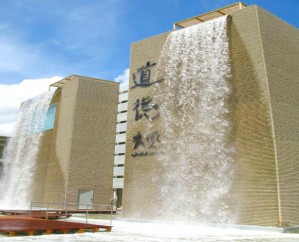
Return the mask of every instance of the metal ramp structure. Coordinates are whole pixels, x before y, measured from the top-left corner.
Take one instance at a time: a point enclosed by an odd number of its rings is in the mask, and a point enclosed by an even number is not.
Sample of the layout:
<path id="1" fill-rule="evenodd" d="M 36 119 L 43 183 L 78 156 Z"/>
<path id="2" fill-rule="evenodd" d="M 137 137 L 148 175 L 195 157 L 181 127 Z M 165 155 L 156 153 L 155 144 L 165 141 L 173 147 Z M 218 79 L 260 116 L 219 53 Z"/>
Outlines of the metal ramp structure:
<path id="1" fill-rule="evenodd" d="M 237 2 L 237 3 L 209 12 L 205 13 L 201 15 L 195 16 L 181 21 L 174 23 L 173 28 L 173 30 L 176 30 L 178 28 L 184 28 L 189 27 L 193 25 L 208 21 L 225 15 L 228 15 L 237 10 L 243 9 L 243 8 L 247 7 L 247 5 L 241 2 Z"/>

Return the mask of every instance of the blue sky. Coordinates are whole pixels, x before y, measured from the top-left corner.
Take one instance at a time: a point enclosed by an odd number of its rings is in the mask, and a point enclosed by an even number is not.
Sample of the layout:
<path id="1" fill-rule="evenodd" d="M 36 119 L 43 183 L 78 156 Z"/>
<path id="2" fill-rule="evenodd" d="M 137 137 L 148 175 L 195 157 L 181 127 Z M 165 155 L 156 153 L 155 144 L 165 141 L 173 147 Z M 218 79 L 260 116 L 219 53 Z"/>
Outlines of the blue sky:
<path id="1" fill-rule="evenodd" d="M 40 78 L 56 76 L 67 76 L 71 74 L 78 74 L 112 80 L 129 66 L 130 44 L 135 41 L 170 30 L 174 22 L 218 8 L 236 2 L 232 0 L 122 0 L 1 0 L 0 19 L 0 52 L 1 56 L 0 69 L 0 83 L 5 84 L 17 83 L 26 78 Z M 257 4 L 290 23 L 298 27 L 299 0 L 263 0 L 251 1 L 247 0 L 247 4 Z"/>
<path id="2" fill-rule="evenodd" d="M 8 118 L 9 111 L 1 95 L 8 90 L 16 93 L 11 95 L 11 102 L 19 103 L 21 101 L 20 86 L 26 80 L 36 81 L 45 83 L 74 74 L 82 75 L 109 80 L 121 80 L 128 76 L 126 70 L 129 66 L 131 43 L 172 29 L 172 23 L 237 2 L 233 0 L 104 0 L 0 0 L 1 5 L 0 12 L 0 136 L 2 120 L 15 119 L 16 113 Z M 248 0 L 243 2 L 249 5 L 257 4 L 282 19 L 298 28 L 299 24 L 298 18 L 299 0 Z M 23 96 L 24 100 L 36 94 L 33 90 L 35 85 L 29 85 L 27 95 Z"/>

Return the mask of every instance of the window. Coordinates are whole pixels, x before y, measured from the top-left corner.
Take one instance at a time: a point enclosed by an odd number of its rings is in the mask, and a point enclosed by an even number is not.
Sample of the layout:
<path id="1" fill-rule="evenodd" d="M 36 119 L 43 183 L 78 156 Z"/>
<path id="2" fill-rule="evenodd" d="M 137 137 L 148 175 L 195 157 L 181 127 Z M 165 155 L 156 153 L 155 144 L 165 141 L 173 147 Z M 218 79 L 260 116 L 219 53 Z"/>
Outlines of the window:
<path id="1" fill-rule="evenodd" d="M 32 135 L 49 130 L 53 129 L 54 126 L 56 109 L 57 104 L 52 104 L 54 105 L 49 106 L 46 114 L 45 120 L 43 122 L 45 123 L 41 123 L 41 118 L 39 113 L 34 113 L 32 116 L 31 122 L 28 134 L 31 135 Z"/>
<path id="2" fill-rule="evenodd" d="M 55 117 L 57 104 L 52 104 L 54 105 L 51 105 L 48 109 L 46 118 L 44 126 L 42 130 L 43 131 L 45 131 L 50 130 L 54 128 Z"/>
<path id="3" fill-rule="evenodd" d="M 4 150 L 4 146 L 0 146 L 0 159 L 2 159 Z"/>

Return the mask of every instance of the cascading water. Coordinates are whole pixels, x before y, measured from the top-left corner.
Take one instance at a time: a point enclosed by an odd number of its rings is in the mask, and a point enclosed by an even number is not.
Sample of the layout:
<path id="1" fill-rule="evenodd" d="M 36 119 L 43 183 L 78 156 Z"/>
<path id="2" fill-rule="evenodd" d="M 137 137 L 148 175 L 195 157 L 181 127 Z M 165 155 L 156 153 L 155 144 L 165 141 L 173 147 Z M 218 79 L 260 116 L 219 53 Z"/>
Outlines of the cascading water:
<path id="1" fill-rule="evenodd" d="M 14 137 L 9 140 L 4 159 L 4 170 L 0 182 L 0 190 L 1 194 L 0 199 L 0 208 L 24 208 L 28 207 L 30 200 L 32 182 L 39 146 L 40 139 L 42 135 L 42 130 L 44 126 L 49 105 L 55 91 L 54 89 L 33 99 L 28 100 L 23 103 L 19 114 Z"/>
<path id="2" fill-rule="evenodd" d="M 231 92 L 229 81 L 231 77 L 229 59 L 229 49 L 227 33 L 227 16 L 216 19 L 177 31 L 171 32 L 163 48 L 157 69 L 156 80 L 163 80 L 155 86 L 154 98 L 156 103 L 160 105 L 160 119 L 161 149 L 164 153 L 158 156 L 163 168 L 163 175 L 159 179 L 160 193 L 157 199 L 160 205 L 161 215 L 166 220 L 194 220 L 206 223 L 226 223 L 231 222 L 229 194 L 233 172 L 234 156 L 234 147 L 230 137 L 232 127 L 229 117 L 229 99 Z"/>

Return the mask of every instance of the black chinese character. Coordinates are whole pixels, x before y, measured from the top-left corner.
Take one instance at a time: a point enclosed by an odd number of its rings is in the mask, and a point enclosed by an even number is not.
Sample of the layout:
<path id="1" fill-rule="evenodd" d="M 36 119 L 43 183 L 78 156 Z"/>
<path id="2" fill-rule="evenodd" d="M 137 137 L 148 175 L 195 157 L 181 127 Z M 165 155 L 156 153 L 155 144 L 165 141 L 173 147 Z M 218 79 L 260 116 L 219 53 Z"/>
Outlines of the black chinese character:
<path id="1" fill-rule="evenodd" d="M 134 149 L 136 149 L 140 146 L 146 147 L 145 146 L 142 140 L 143 139 L 141 133 L 140 135 L 140 131 L 136 136 L 133 137 L 134 147 Z"/>
<path id="2" fill-rule="evenodd" d="M 146 98 L 142 98 L 141 101 L 138 98 L 134 104 L 134 108 L 133 109 L 135 112 L 135 121 L 136 121 L 140 120 L 143 116 L 152 121 L 154 119 L 158 117 L 159 115 L 158 108 L 160 107 L 156 104 L 152 104 L 152 99 L 148 97 L 144 97 Z"/>
<path id="3" fill-rule="evenodd" d="M 157 148 L 156 145 L 157 142 L 160 143 L 160 133 L 159 135 L 158 131 L 154 131 L 156 132 L 153 132 L 149 134 L 146 136 L 146 140 L 149 145 L 149 149 L 155 149 Z"/>
<path id="4" fill-rule="evenodd" d="M 144 98 L 142 98 L 141 103 L 141 108 L 143 112 L 145 117 L 151 121 L 159 116 L 158 107 L 158 105 L 156 104 L 151 104 L 152 101 L 153 100 L 148 97 Z"/>
<path id="5" fill-rule="evenodd" d="M 134 108 L 133 109 L 135 112 L 135 121 L 137 121 L 143 117 L 142 113 L 141 115 L 139 111 L 140 104 L 140 100 L 138 98 L 134 104 Z"/>
<path id="6" fill-rule="evenodd" d="M 143 156 L 152 155 L 156 154 L 157 150 L 157 143 L 160 143 L 160 136 L 157 130 L 156 132 L 152 132 L 145 136 L 145 142 L 143 142 L 143 137 L 140 132 L 135 136 L 133 136 L 133 139 L 134 147 L 135 152 L 131 154 L 133 158 L 134 157 L 138 157 Z"/>
<path id="7" fill-rule="evenodd" d="M 155 63 L 151 64 L 149 60 L 145 65 L 140 68 L 137 69 L 138 77 L 138 79 L 135 73 L 132 74 L 132 78 L 134 83 L 134 86 L 131 88 L 139 86 L 144 87 L 152 85 L 152 84 L 157 82 L 158 81 L 152 82 L 151 81 L 151 68 L 157 64 Z"/>

